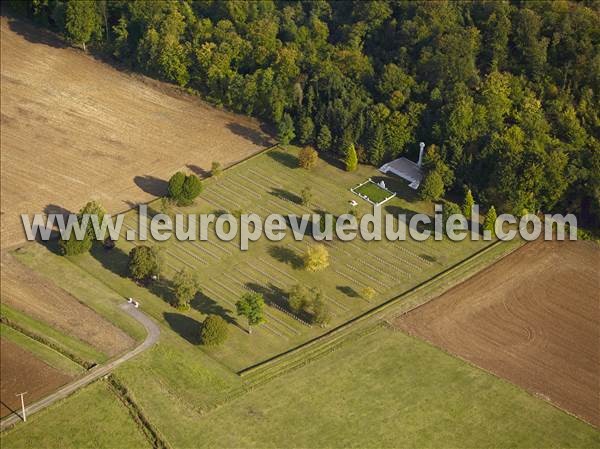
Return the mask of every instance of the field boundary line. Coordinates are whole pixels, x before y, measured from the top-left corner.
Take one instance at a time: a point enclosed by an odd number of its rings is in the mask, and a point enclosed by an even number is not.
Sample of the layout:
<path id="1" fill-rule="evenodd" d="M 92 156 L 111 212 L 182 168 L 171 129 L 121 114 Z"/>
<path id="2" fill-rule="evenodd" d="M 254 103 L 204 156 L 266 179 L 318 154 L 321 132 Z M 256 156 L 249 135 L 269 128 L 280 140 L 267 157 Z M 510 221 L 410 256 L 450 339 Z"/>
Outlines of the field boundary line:
<path id="1" fill-rule="evenodd" d="M 3 315 L 0 315 L 0 322 L 23 335 L 43 345 L 69 359 L 86 370 L 92 369 L 98 363 L 87 360 L 84 360 L 67 349 L 46 339 L 44 336 L 23 327 Z"/>
<path id="2" fill-rule="evenodd" d="M 150 421 L 141 408 L 136 402 L 127 388 L 114 374 L 109 374 L 106 378 L 109 389 L 127 409 L 129 413 L 139 428 L 153 448 L 158 449 L 171 449 L 165 438 L 159 431 Z"/>

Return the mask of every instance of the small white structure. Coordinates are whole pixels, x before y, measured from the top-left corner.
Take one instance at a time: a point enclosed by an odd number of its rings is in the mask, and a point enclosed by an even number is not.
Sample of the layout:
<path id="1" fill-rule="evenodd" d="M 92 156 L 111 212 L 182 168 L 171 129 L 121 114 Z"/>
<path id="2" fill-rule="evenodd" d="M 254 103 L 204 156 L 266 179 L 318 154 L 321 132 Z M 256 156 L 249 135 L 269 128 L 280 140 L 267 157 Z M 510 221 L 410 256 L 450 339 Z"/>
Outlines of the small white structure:
<path id="1" fill-rule="evenodd" d="M 411 188 L 416 189 L 418 188 L 423 177 L 422 166 L 422 162 L 425 145 L 425 142 L 420 142 L 420 150 L 418 162 L 416 163 L 404 157 L 399 158 L 385 164 L 379 169 L 381 172 L 386 174 L 390 172 L 408 181 Z"/>
<path id="2" fill-rule="evenodd" d="M 138 308 L 139 306 L 139 302 L 135 301 L 133 303 L 135 308 Z"/>
<path id="3" fill-rule="evenodd" d="M 128 303 L 132 303 L 133 302 L 133 298 L 129 297 L 128 299 Z"/>
<path id="4" fill-rule="evenodd" d="M 152 275 L 152 280 L 156 280 L 159 278 L 155 275 Z"/>
<path id="5" fill-rule="evenodd" d="M 386 186 L 384 181 L 382 179 L 379 183 L 379 186 L 384 189 L 386 189 Z"/>
<path id="6" fill-rule="evenodd" d="M 350 200 L 349 202 L 352 207 L 356 207 L 358 204 L 359 203 L 355 200 Z"/>

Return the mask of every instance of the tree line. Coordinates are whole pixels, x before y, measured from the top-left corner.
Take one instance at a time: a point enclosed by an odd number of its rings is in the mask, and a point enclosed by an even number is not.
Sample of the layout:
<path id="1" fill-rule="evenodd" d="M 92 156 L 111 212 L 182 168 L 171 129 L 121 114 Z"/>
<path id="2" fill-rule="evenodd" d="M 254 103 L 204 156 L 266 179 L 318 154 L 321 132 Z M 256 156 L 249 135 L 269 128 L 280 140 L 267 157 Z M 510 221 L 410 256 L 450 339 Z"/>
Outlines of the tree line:
<path id="1" fill-rule="evenodd" d="M 573 212 L 589 227 L 600 225 L 600 12 L 598 1 L 521 2 L 281 1 L 99 0 L 91 1 L 32 0 L 12 3 L 14 9 L 63 35 L 73 43 L 108 56 L 123 66 L 176 84 L 236 112 L 256 116 L 275 125 L 281 141 L 310 145 L 335 157 L 346 157 L 345 150 L 352 147 L 359 162 L 377 165 L 402 155 L 416 159 L 419 140 L 429 143 L 425 165 L 434 191 L 462 196 L 468 187 L 484 205 L 494 205 L 504 212 Z"/>

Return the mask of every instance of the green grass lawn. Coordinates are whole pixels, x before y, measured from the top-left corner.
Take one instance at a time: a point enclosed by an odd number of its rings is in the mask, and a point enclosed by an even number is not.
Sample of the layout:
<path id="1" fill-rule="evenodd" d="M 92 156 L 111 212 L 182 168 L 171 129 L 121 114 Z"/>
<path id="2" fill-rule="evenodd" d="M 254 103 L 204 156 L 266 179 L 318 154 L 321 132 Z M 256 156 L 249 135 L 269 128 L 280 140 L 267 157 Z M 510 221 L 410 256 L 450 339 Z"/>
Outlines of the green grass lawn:
<path id="1" fill-rule="evenodd" d="M 250 244 L 249 251 L 240 251 L 238 242 L 225 242 L 218 240 L 211 226 L 208 242 L 181 242 L 174 239 L 160 243 L 166 261 L 162 280 L 150 287 L 151 294 L 134 289 L 134 284 L 126 279 L 128 254 L 135 244 L 121 239 L 114 250 L 95 249 L 91 254 L 71 259 L 83 270 L 118 291 L 120 296 L 142 295 L 144 305 L 156 319 L 168 325 L 187 341 L 198 343 L 199 324 L 208 313 L 220 314 L 231 323 L 229 340 L 221 347 L 205 351 L 235 372 L 265 360 L 322 334 L 325 330 L 319 327 L 310 327 L 279 309 L 287 307 L 287 291 L 296 283 L 320 287 L 333 314 L 331 327 L 335 327 L 383 302 L 404 292 L 485 247 L 490 242 L 414 242 L 368 242 L 360 239 L 350 242 L 333 241 L 326 244 L 331 260 L 330 267 L 318 273 L 309 273 L 302 269 L 302 257 L 312 238 L 299 242 L 294 240 L 290 231 L 284 241 L 272 242 L 265 238 Z M 357 197 L 348 190 L 370 176 L 376 182 L 385 178 L 386 185 L 400 194 L 383 206 L 385 213 L 395 214 L 433 213 L 433 204 L 417 200 L 415 194 L 401 180 L 382 175 L 373 167 L 362 166 L 355 172 L 347 172 L 334 164 L 321 160 L 312 171 L 297 168 L 297 147 L 278 148 L 253 158 L 228 170 L 218 179 L 207 179 L 203 192 L 194 206 L 177 210 L 188 213 L 203 213 L 240 210 L 260 214 L 264 219 L 269 213 L 294 214 L 328 212 L 338 215 L 348 212 L 349 201 Z M 168 286 L 175 273 L 182 268 L 187 268 L 195 272 L 201 280 L 202 292 L 193 302 L 190 312 L 181 312 L 165 304 L 171 299 Z M 234 303 L 248 289 L 263 293 L 267 303 L 267 322 L 259 327 L 251 338 L 246 334 L 244 321 L 236 319 Z M 313 203 L 309 208 L 300 205 L 300 191 L 309 185 L 313 192 Z M 367 302 L 359 293 L 368 285 L 376 291 L 375 299 Z M 130 230 L 136 227 L 137 215 L 132 210 L 124 220 Z M 360 214 L 370 211 L 371 205 L 363 201 L 358 207 Z M 157 201 L 150 207 L 159 207 Z"/>
<path id="2" fill-rule="evenodd" d="M 354 188 L 354 192 L 360 195 L 364 195 L 368 197 L 372 202 L 378 204 L 392 196 L 392 194 L 375 183 L 370 181 L 359 186 L 361 187 Z"/>
<path id="3" fill-rule="evenodd" d="M 19 423 L 11 430 L 2 433 L 0 437 L 3 448 L 15 449 L 20 448 L 52 449 L 61 448 L 151 448 L 150 444 L 129 413 L 127 409 L 103 381 L 98 381 L 51 407 L 29 417 L 26 424 Z"/>
<path id="4" fill-rule="evenodd" d="M 247 447 L 434 447 L 439 448 L 530 447 L 596 447 L 600 442 L 599 431 L 514 386 L 465 363 L 420 340 L 381 327 L 375 331 L 310 364 L 286 374 L 211 411 L 201 410 L 203 390 L 214 388 L 216 380 L 210 378 L 201 361 L 174 359 L 174 344 L 169 338 L 154 349 L 120 368 L 116 374 L 128 387 L 136 402 L 173 448 L 202 447 L 212 448 Z M 2 437 L 3 447 L 78 447 L 101 432 L 98 447 L 138 447 L 130 422 L 102 384 L 94 385 L 32 418 L 31 422 Z M 178 385 L 163 383 L 163 370 L 170 370 Z"/>
<path id="5" fill-rule="evenodd" d="M 382 329 L 311 364 L 279 378 L 191 423 L 176 416 L 164 427 L 167 438 L 177 447 L 290 447 L 428 447 L 505 447 L 596 447 L 600 442 L 600 434 L 590 426 L 529 395 L 518 388 L 444 353 L 436 348 L 402 333 Z"/>

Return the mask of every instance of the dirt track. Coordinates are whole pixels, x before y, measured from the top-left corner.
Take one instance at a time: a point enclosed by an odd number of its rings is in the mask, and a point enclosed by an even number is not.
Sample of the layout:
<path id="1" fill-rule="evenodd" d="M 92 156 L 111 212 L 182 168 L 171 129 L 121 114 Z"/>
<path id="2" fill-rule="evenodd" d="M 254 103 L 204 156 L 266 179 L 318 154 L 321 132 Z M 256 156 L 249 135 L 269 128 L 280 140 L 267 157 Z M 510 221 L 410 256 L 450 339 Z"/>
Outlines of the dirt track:
<path id="1" fill-rule="evenodd" d="M 65 374 L 48 365 L 17 345 L 5 339 L 0 339 L 1 371 L 1 391 L 0 418 L 8 415 L 14 410 L 20 411 L 20 398 L 16 397 L 16 393 L 27 392 L 25 399 L 27 404 L 45 396 L 60 386 L 68 382 L 72 377 Z"/>
<path id="2" fill-rule="evenodd" d="M 119 212 L 137 203 L 164 194 L 168 177 L 175 171 L 182 168 L 201 174 L 210 169 L 211 162 L 216 160 L 225 165 L 245 158 L 271 143 L 256 121 L 211 107 L 195 98 L 180 93 L 171 86 L 144 78 L 123 73 L 73 48 L 67 48 L 51 34 L 26 24 L 2 17 L 1 22 L 1 235 L 2 248 L 24 240 L 18 213 L 76 211 L 91 198 L 98 199 L 110 212 Z"/>
<path id="3" fill-rule="evenodd" d="M 402 329 L 423 338 L 512 382 L 597 426 L 600 425 L 600 248 L 592 242 L 537 242 L 527 245 L 488 269 L 429 303 L 397 319 L 395 324 Z"/>

